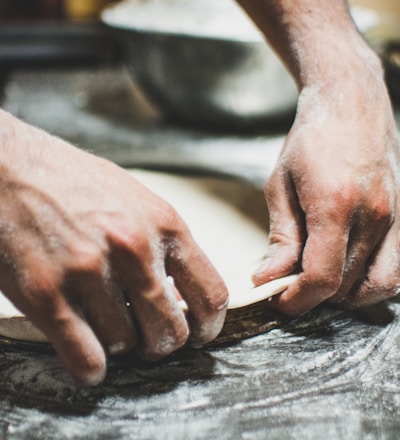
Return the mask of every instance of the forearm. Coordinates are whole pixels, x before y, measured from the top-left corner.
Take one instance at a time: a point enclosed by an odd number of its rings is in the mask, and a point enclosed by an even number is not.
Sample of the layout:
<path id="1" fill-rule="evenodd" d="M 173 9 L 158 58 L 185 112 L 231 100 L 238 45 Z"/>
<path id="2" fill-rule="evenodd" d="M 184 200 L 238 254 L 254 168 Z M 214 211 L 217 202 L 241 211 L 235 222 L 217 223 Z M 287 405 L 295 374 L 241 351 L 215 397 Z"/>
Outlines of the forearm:
<path id="1" fill-rule="evenodd" d="M 353 72 L 357 74 L 360 70 L 380 71 L 380 66 L 376 56 L 372 52 L 356 29 L 347 11 L 346 5 L 343 0 L 301 0 L 297 1 L 289 0 L 237 0 L 258 26 L 285 63 L 301 89 L 308 86 L 323 83 L 341 75 L 347 76 Z"/>

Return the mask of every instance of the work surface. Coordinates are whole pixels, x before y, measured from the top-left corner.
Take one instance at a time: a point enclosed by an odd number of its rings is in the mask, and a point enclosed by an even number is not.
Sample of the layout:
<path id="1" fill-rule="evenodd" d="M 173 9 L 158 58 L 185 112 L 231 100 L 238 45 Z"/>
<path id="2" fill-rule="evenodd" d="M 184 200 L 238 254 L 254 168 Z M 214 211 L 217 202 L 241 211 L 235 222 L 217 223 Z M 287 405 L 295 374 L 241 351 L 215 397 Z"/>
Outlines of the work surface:
<path id="1" fill-rule="evenodd" d="M 77 387 L 67 378 L 53 353 L 46 350 L 16 350 L 0 344 L 0 438 L 9 439 L 81 438 L 178 439 L 305 439 L 325 437 L 331 439 L 397 439 L 400 426 L 400 303 L 392 301 L 386 310 L 378 310 L 379 322 L 372 323 L 366 315 L 322 307 L 300 319 L 286 322 L 267 333 L 225 346 L 195 350 L 185 349 L 158 365 L 143 365 L 131 357 L 112 361 L 105 384 L 92 389 Z M 139 165 L 228 174 L 261 184 L 273 166 L 283 135 L 251 134 L 242 135 L 209 133 L 167 125 L 150 118 L 132 125 L 131 117 L 136 111 L 132 102 L 128 102 L 131 113 L 122 110 L 128 84 L 125 77 L 109 72 L 104 74 L 60 72 L 43 73 L 18 73 L 9 78 L 2 105 L 23 118 L 126 166 Z"/>
<path id="2" fill-rule="evenodd" d="M 194 439 L 307 439 L 314 438 L 397 439 L 399 430 L 400 380 L 399 348 L 400 344 L 400 324 L 397 316 L 391 323 L 381 326 L 367 324 L 345 313 L 323 309 L 266 333 L 226 347 L 196 350 L 185 350 L 156 366 L 140 365 L 130 358 L 110 364 L 108 377 L 104 385 L 91 389 L 78 388 L 68 381 L 54 355 L 47 353 L 21 353 L 2 350 L 0 357 L 0 423 L 3 438 L 24 439 L 64 438 Z M 398 316 L 400 305 L 394 303 L 393 310 Z"/>

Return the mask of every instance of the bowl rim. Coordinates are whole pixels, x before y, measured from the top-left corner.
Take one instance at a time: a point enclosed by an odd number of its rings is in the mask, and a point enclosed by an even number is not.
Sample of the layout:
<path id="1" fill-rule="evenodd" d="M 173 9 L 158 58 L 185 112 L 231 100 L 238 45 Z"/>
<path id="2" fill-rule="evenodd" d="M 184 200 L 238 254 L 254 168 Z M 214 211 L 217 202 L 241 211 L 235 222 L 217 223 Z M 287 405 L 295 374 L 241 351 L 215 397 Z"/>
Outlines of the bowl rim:
<path id="1" fill-rule="evenodd" d="M 116 17 L 115 11 L 120 9 L 122 11 L 127 7 L 128 1 L 121 1 L 123 2 L 112 3 L 104 7 L 100 15 L 101 21 L 106 25 L 112 28 L 122 30 L 145 34 L 150 34 L 163 36 L 167 36 L 191 38 L 201 40 L 208 40 L 243 43 L 244 44 L 261 44 L 265 45 L 266 41 L 261 32 L 258 31 L 251 36 L 245 37 L 239 35 L 236 37 L 232 35 L 226 36 L 216 33 L 209 32 L 209 34 L 184 31 L 150 28 L 145 26 L 141 26 L 137 24 L 130 24 L 125 21 L 119 21 Z"/>
<path id="2" fill-rule="evenodd" d="M 130 24 L 125 21 L 119 21 L 116 17 L 115 11 L 122 10 L 134 6 L 133 2 L 128 0 L 124 0 L 106 5 L 101 11 L 100 18 L 103 23 L 111 28 L 121 30 L 143 34 L 152 35 L 165 36 L 163 37 L 190 38 L 199 40 L 214 41 L 221 41 L 245 44 L 267 44 L 266 40 L 262 33 L 258 31 L 251 35 L 245 37 L 242 35 L 223 35 L 211 32 L 209 34 L 183 31 L 151 28 L 145 26 L 141 26 L 137 24 Z M 349 10 L 353 20 L 361 33 L 367 33 L 375 28 L 379 25 L 379 14 L 371 8 L 365 6 L 351 5 Z"/>

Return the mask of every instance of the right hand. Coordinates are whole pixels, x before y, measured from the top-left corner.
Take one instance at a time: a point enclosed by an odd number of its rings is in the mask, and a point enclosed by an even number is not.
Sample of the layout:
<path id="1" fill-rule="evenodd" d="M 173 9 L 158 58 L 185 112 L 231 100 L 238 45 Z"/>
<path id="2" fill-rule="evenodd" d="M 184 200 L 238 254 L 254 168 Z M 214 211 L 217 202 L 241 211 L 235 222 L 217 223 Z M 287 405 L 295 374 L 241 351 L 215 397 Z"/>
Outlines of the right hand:
<path id="1" fill-rule="evenodd" d="M 400 221 L 399 150 L 397 129 L 378 60 L 371 53 L 371 61 L 360 63 L 361 69 L 354 72 L 349 68 L 341 75 L 338 69 L 333 72 L 334 79 L 329 82 L 326 74 L 324 87 L 312 87 L 302 92 L 295 122 L 289 133 L 277 165 L 266 187 L 266 198 L 270 213 L 270 244 L 268 258 L 254 276 L 254 283 L 258 285 L 296 271 L 300 277 L 283 294 L 272 299 L 271 305 L 284 313 L 294 316 L 306 313 L 326 300 L 352 308 L 372 305 L 398 294 L 400 286 L 400 248 L 399 244 Z M 353 57 L 353 66 L 358 65 Z"/>
<path id="2" fill-rule="evenodd" d="M 222 280 L 206 257 L 193 240 L 187 227 L 171 206 L 141 185 L 130 174 L 109 162 L 77 149 L 62 141 L 21 122 L 4 112 L 0 112 L 3 129 L 1 133 L 0 214 L 0 289 L 49 339 L 66 368 L 75 379 L 88 385 L 99 383 L 105 375 L 107 355 L 133 350 L 144 359 L 157 360 L 180 348 L 188 339 L 195 344 L 204 344 L 217 336 L 223 324 L 227 303 L 227 292 Z M 189 311 L 186 317 L 177 303 L 180 296 L 187 302 Z M 168 274 L 174 278 L 174 287 L 167 279 Z"/>

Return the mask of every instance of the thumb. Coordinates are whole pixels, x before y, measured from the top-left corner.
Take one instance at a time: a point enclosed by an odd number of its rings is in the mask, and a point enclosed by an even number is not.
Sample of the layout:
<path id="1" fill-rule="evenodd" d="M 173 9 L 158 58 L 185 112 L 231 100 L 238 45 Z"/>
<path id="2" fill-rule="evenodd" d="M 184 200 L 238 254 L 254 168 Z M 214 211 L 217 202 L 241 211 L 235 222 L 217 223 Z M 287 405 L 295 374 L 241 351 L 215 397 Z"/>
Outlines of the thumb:
<path id="1" fill-rule="evenodd" d="M 269 236 L 269 244 L 265 258 L 253 275 L 253 283 L 257 286 L 277 278 L 285 276 L 295 271 L 301 263 L 301 256 L 306 236 L 304 214 L 299 204 L 297 194 L 293 183 L 288 175 L 283 171 L 278 169 L 272 175 L 268 181 L 265 188 L 265 197 L 269 212 L 270 221 Z"/>

